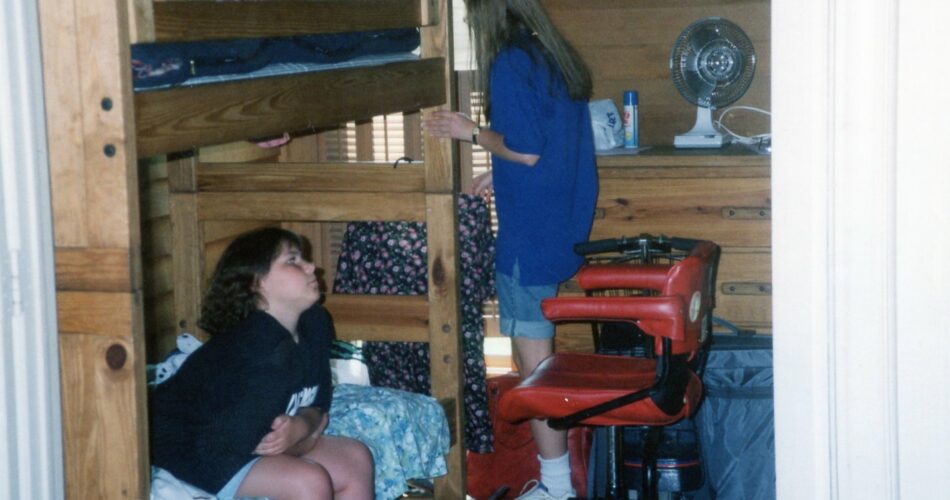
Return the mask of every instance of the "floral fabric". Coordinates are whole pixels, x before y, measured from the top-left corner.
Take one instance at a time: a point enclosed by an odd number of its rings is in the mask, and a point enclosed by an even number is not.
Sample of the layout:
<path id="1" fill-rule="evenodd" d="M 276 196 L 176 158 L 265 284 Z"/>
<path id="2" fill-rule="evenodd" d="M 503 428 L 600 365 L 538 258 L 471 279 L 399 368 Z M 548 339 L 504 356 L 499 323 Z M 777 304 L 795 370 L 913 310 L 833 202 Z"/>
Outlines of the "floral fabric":
<path id="1" fill-rule="evenodd" d="M 448 473 L 444 456 L 449 452 L 450 437 L 447 422 L 440 405 L 431 397 L 392 389 L 346 384 L 341 384 L 334 387 L 333 402 L 330 411 L 330 422 L 325 434 L 354 438 L 366 444 L 373 456 L 375 467 L 375 500 L 390 500 L 400 497 L 407 489 L 407 480 L 412 479 L 434 478 Z"/>
<path id="2" fill-rule="evenodd" d="M 484 336 L 482 310 L 483 303 L 494 294 L 494 243 L 488 207 L 480 197 L 460 194 L 458 203 L 461 323 L 463 339 L 464 402 L 466 415 L 465 444 L 468 450 L 483 453 L 492 451 L 491 425 L 488 418 L 483 347 Z M 427 291 L 427 266 L 426 225 L 416 222 L 360 222 L 348 224 L 342 245 L 333 293 L 408 295 L 425 295 Z M 431 393 L 428 344 L 423 343 L 395 343 L 369 342 L 362 348 L 372 385 L 425 394 Z"/>

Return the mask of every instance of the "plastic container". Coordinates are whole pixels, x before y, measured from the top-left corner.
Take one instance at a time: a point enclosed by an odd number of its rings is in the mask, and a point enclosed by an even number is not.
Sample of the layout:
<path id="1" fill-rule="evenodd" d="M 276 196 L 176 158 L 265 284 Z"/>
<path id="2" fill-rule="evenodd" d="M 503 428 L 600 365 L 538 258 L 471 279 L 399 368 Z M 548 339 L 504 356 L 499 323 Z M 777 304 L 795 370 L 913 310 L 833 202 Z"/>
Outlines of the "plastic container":
<path id="1" fill-rule="evenodd" d="M 624 148 L 639 148 L 638 105 L 638 91 L 624 91 Z"/>

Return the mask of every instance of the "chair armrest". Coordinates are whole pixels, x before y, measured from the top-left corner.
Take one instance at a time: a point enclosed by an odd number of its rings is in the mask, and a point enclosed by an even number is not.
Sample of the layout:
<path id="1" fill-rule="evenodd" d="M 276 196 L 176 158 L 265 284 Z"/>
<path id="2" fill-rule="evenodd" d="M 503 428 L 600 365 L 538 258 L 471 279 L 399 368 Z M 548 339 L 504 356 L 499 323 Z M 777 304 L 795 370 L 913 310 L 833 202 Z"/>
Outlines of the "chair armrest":
<path id="1" fill-rule="evenodd" d="M 542 311 L 545 317 L 552 322 L 567 321 L 623 321 L 635 323 L 648 334 L 668 338 L 674 341 L 685 341 L 685 330 L 686 306 L 678 296 L 632 296 L 630 297 L 566 297 L 545 299 L 542 303 Z"/>
<path id="2" fill-rule="evenodd" d="M 577 274 L 576 280 L 581 287 L 586 290 L 627 288 L 640 289 L 662 290 L 668 280 L 670 265 L 648 264 L 633 265 L 629 264 L 597 264 L 584 266 Z"/>

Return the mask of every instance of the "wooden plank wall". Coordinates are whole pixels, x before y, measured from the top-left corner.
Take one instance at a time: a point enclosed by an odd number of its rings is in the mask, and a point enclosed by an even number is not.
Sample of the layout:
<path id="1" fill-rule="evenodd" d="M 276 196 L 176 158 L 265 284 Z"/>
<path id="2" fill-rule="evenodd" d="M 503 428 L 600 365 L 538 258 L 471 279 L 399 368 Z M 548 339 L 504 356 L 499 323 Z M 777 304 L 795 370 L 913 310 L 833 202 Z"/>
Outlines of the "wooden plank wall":
<path id="1" fill-rule="evenodd" d="M 642 145 L 671 145 L 675 135 L 689 130 L 695 122 L 696 108 L 681 96 L 672 83 L 668 63 L 673 44 L 682 30 L 694 21 L 711 16 L 721 16 L 739 25 L 752 41 L 757 54 L 757 65 L 753 82 L 745 95 L 735 103 L 770 110 L 770 0 L 542 0 L 553 20 L 589 65 L 594 75 L 594 99 L 611 98 L 621 110 L 624 90 L 639 91 L 639 120 Z M 769 131 L 769 119 L 747 112 L 730 113 L 724 123 L 743 135 Z"/>
<path id="2" fill-rule="evenodd" d="M 62 385 L 66 492 L 71 499 L 147 498 L 148 454 L 145 420 L 134 416 L 146 414 L 138 190 L 134 131 L 125 125 L 132 122 L 132 103 L 125 4 L 113 0 L 39 1 L 40 9 L 55 244 L 57 301 Z"/>
<path id="3" fill-rule="evenodd" d="M 716 15 L 737 23 L 752 40 L 758 58 L 752 86 L 736 104 L 770 110 L 770 36 L 771 8 L 768 0 L 542 0 L 554 21 L 589 65 L 594 79 L 594 99 L 611 98 L 621 109 L 624 90 L 638 90 L 640 97 L 639 113 L 642 145 L 670 146 L 676 134 L 690 130 L 695 120 L 696 108 L 679 95 L 670 77 L 669 60 L 672 47 L 680 32 L 694 21 Z M 738 158 L 709 150 L 705 167 L 689 161 L 686 169 L 676 157 L 651 158 L 651 151 L 629 160 L 617 158 L 601 162 L 599 210 L 591 238 L 608 238 L 645 232 L 712 239 L 725 247 L 718 278 L 719 285 L 733 283 L 763 285 L 770 284 L 770 231 L 768 218 L 726 220 L 721 207 L 759 207 L 767 212 L 770 204 L 768 157 Z M 730 293 L 722 289 L 718 290 L 716 315 L 759 333 L 771 332 L 771 293 Z M 730 128 L 745 135 L 770 131 L 769 118 L 745 111 L 730 114 L 724 122 Z M 558 349 L 584 351 L 593 348 L 588 327 L 564 326 L 559 328 Z M 634 163 L 643 169 L 623 169 Z M 751 160 L 755 168 L 743 167 Z"/>

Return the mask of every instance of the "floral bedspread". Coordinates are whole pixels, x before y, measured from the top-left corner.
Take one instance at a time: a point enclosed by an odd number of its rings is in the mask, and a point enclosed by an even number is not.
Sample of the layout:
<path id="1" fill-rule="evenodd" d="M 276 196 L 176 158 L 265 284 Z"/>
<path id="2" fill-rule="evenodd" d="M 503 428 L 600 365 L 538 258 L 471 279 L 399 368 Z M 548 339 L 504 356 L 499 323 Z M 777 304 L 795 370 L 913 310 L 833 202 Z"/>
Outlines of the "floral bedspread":
<path id="1" fill-rule="evenodd" d="M 449 450 L 450 436 L 444 411 L 434 399 L 428 396 L 394 389 L 346 384 L 335 385 L 327 434 L 353 438 L 365 443 L 372 453 L 375 464 L 375 488 L 377 500 L 391 500 L 403 494 L 407 488 L 407 480 L 438 477 L 447 473 L 445 457 Z"/>

